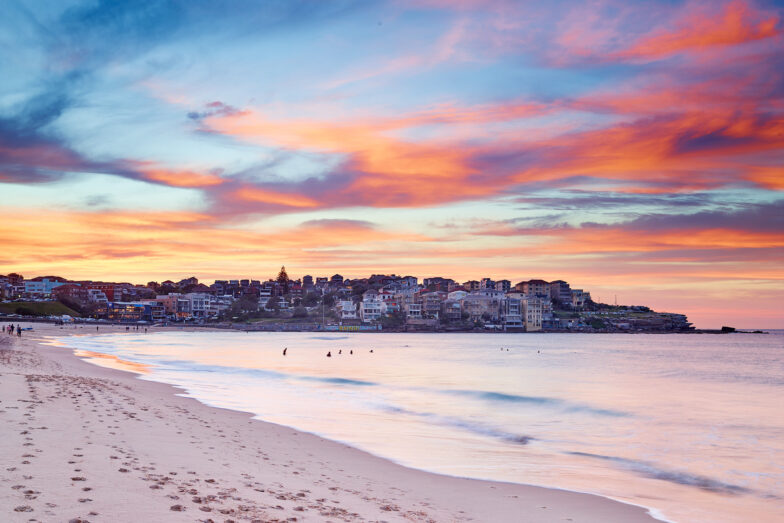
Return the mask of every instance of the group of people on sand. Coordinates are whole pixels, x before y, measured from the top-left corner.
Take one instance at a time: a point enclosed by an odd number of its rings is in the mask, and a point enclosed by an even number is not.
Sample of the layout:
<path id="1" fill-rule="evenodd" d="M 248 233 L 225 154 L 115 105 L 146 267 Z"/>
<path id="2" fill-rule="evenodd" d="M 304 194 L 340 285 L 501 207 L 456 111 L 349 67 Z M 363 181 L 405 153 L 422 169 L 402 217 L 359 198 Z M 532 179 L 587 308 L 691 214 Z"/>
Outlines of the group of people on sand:
<path id="1" fill-rule="evenodd" d="M 15 329 L 18 337 L 21 337 L 21 325 L 17 323 L 16 328 L 15 328 L 13 324 L 11 324 L 4 327 L 8 335 L 13 335 Z"/>

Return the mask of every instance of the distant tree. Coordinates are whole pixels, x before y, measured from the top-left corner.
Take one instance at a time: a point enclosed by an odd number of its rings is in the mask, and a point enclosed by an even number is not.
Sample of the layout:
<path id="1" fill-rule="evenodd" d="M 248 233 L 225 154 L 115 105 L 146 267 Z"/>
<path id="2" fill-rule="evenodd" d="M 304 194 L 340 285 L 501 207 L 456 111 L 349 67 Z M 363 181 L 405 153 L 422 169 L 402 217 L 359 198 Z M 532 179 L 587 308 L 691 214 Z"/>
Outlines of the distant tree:
<path id="1" fill-rule="evenodd" d="M 385 315 L 380 318 L 380 322 L 382 326 L 382 328 L 387 330 L 394 329 L 402 327 L 405 323 L 406 319 L 402 311 L 396 311 L 389 314 Z"/>
<path id="2" fill-rule="evenodd" d="M 361 297 L 368 289 L 366 285 L 359 283 L 355 283 L 357 284 L 352 284 L 351 294 L 353 298 L 360 298 L 361 300 Z"/>
<path id="3" fill-rule="evenodd" d="M 323 296 L 322 303 L 327 307 L 332 307 L 335 303 L 335 293 L 329 292 L 331 293 L 328 293 Z"/>
<path id="4" fill-rule="evenodd" d="M 313 292 L 309 292 L 302 298 L 301 305 L 308 307 L 312 307 L 318 304 L 320 300 L 320 296 Z"/>
<path id="5" fill-rule="evenodd" d="M 166 284 L 168 285 L 161 285 L 157 290 L 158 294 L 165 295 L 167 295 L 173 293 L 177 293 L 179 289 L 176 287 L 172 285 Z"/>
<path id="6" fill-rule="evenodd" d="M 290 280 L 288 275 L 285 269 L 285 266 L 282 266 L 280 271 L 276 279 L 277 283 L 281 286 L 282 294 L 288 294 Z"/>
<path id="7" fill-rule="evenodd" d="M 294 308 L 293 313 L 293 317 L 296 318 L 305 318 L 309 315 L 307 311 L 304 307 L 300 306 L 299 306 Z"/>

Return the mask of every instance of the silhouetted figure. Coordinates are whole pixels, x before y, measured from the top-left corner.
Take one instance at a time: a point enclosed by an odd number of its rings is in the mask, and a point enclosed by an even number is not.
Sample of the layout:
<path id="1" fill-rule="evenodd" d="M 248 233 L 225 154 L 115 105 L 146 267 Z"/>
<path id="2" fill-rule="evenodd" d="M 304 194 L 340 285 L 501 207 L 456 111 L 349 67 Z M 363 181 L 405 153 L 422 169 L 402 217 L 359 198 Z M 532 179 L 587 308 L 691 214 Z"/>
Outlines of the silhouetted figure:
<path id="1" fill-rule="evenodd" d="M 283 356 L 286 356 L 287 352 L 287 348 L 284 348 L 283 352 Z"/>
<path id="2" fill-rule="evenodd" d="M 96 325 L 96 331 L 100 330 L 99 329 L 98 325 L 97 327 Z"/>
<path id="3" fill-rule="evenodd" d="M 332 351 L 328 352 L 326 356 L 329 357 L 331 357 L 331 352 Z"/>
<path id="4" fill-rule="evenodd" d="M 350 355 L 353 355 L 353 350 L 350 350 Z"/>
<path id="5" fill-rule="evenodd" d="M 342 350 L 343 349 L 339 350 L 339 354 L 342 354 Z"/>
<path id="6" fill-rule="evenodd" d="M 374 352 L 373 349 L 369 349 L 371 350 L 368 352 L 373 353 Z"/>
<path id="7" fill-rule="evenodd" d="M 19 337 L 21 337 L 21 328 L 20 324 L 17 324 L 16 330 L 18 338 Z"/>

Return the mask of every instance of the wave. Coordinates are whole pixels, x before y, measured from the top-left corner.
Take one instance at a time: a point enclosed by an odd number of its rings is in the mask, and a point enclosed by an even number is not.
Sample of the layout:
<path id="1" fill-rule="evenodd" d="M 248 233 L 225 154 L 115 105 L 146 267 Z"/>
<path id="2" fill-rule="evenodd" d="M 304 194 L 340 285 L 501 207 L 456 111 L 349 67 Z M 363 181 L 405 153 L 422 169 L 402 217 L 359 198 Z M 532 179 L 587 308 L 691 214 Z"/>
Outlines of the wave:
<path id="1" fill-rule="evenodd" d="M 581 404 L 574 403 L 558 398 L 516 395 L 491 391 L 449 389 L 444 391 L 445 393 L 489 401 L 516 403 L 524 403 L 548 406 L 558 407 L 567 412 L 584 412 L 603 416 L 616 417 L 627 417 L 631 415 L 625 412 L 609 409 L 599 408 Z"/>
<path id="2" fill-rule="evenodd" d="M 574 451 L 566 454 L 613 462 L 620 465 L 624 468 L 645 477 L 669 482 L 681 485 L 692 486 L 708 491 L 726 494 L 738 494 L 752 492 L 748 488 L 741 486 L 727 483 L 704 476 L 660 468 L 649 462 L 630 459 L 626 458 Z"/>
<path id="3" fill-rule="evenodd" d="M 308 381 L 315 381 L 327 383 L 343 385 L 366 386 L 375 386 L 379 385 L 379 383 L 347 378 L 332 377 L 303 376 L 291 375 L 293 378 Z"/>
<path id="4" fill-rule="evenodd" d="M 434 413 L 414 411 L 400 407 L 391 405 L 382 405 L 381 407 L 384 411 L 416 417 L 425 419 L 436 424 L 460 429 L 478 435 L 487 436 L 507 442 L 517 444 L 526 445 L 537 438 L 531 436 L 512 433 L 503 430 L 489 425 L 473 421 L 455 417 L 439 415 Z"/>

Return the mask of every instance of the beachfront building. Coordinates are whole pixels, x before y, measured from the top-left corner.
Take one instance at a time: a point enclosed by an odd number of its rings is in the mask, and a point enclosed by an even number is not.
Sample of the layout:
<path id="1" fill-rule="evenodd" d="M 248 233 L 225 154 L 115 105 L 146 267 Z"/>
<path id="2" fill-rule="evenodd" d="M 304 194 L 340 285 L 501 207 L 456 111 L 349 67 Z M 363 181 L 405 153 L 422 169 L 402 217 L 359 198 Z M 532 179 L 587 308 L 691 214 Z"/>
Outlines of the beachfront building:
<path id="1" fill-rule="evenodd" d="M 572 294 L 571 289 L 568 283 L 562 280 L 556 280 L 549 283 L 549 292 L 551 299 L 559 304 L 563 307 L 571 307 L 572 303 Z"/>
<path id="2" fill-rule="evenodd" d="M 407 319 L 419 320 L 423 319 L 422 310 L 422 304 L 412 301 L 403 304 L 403 311 Z"/>
<path id="3" fill-rule="evenodd" d="M 502 323 L 505 330 L 522 330 L 524 327 L 523 312 L 523 300 L 511 297 L 505 297 L 502 302 Z"/>
<path id="4" fill-rule="evenodd" d="M 342 300 L 337 302 L 335 307 L 337 312 L 338 317 L 341 321 L 346 320 L 356 320 L 358 317 L 357 312 L 357 308 L 353 301 L 349 300 Z"/>
<path id="5" fill-rule="evenodd" d="M 462 319 L 462 308 L 459 300 L 451 299 L 446 299 L 441 302 L 441 313 L 440 318 L 445 321 L 450 322 L 458 321 Z"/>
<path id="6" fill-rule="evenodd" d="M 527 296 L 521 300 L 522 306 L 522 312 L 525 330 L 529 332 L 541 331 L 543 326 L 544 305 L 545 301 L 549 302 L 549 300 L 536 296 Z"/>
<path id="7" fill-rule="evenodd" d="M 367 291 L 363 295 L 363 299 L 360 304 L 360 317 L 361 321 L 366 323 L 378 321 L 384 312 L 385 307 L 385 303 L 379 296 L 378 292 L 372 289 Z"/>
<path id="8" fill-rule="evenodd" d="M 108 320 L 124 323 L 146 322 L 151 323 L 161 321 L 165 321 L 166 317 L 165 311 L 163 305 L 154 302 L 146 303 L 113 302 L 108 304 L 107 311 Z"/>
<path id="9" fill-rule="evenodd" d="M 422 316 L 425 318 L 439 318 L 442 303 L 447 297 L 448 292 L 442 291 L 434 291 L 430 292 L 425 292 L 421 293 L 419 299 L 422 305 Z"/>
<path id="10" fill-rule="evenodd" d="M 498 321 L 501 313 L 501 304 L 503 300 L 499 295 L 489 295 L 490 289 L 483 291 L 473 292 L 465 296 L 461 302 L 462 309 L 468 316 L 471 321 Z M 493 293 L 498 292 L 493 289 Z"/>

